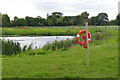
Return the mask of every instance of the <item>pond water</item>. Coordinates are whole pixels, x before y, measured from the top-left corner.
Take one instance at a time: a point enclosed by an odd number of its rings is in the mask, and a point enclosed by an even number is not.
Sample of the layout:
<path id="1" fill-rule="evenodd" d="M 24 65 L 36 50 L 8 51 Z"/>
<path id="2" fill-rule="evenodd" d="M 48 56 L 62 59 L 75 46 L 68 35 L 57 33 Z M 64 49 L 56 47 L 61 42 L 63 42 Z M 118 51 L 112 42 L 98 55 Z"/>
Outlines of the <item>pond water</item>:
<path id="1" fill-rule="evenodd" d="M 1 40 L 1 38 L 6 40 L 10 39 L 8 40 L 13 40 L 15 42 L 19 42 L 21 47 L 23 48 L 24 44 L 25 45 L 29 46 L 32 42 L 32 48 L 40 48 L 44 46 L 47 42 L 51 43 L 55 41 L 55 40 L 60 41 L 61 40 L 72 39 L 75 37 L 73 36 L 40 36 L 32 37 L 26 36 L 23 36 L 19 37 L 0 37 Z"/>

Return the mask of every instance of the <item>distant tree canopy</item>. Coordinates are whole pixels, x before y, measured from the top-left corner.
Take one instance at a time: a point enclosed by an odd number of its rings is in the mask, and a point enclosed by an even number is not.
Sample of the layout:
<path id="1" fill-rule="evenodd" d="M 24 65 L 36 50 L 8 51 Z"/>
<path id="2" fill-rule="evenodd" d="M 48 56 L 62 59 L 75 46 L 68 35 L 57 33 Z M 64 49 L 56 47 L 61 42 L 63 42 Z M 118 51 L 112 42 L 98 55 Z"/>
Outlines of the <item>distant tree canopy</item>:
<path id="1" fill-rule="evenodd" d="M 2 17 L 2 26 L 5 27 L 9 27 L 10 25 L 10 19 L 8 15 L 7 14 L 3 14 Z"/>
<path id="2" fill-rule="evenodd" d="M 91 23 L 91 25 L 99 25 L 103 26 L 104 25 L 108 25 L 109 23 L 108 15 L 105 13 L 100 13 L 96 16 L 91 17 L 90 21 Z"/>
<path id="3" fill-rule="evenodd" d="M 118 14 L 116 18 L 116 21 L 117 25 L 120 25 L 120 14 Z"/>
<path id="4" fill-rule="evenodd" d="M 109 22 L 108 15 L 105 13 L 99 13 L 97 17 L 98 22 L 97 20 L 98 25 L 105 25 Z"/>
<path id="5" fill-rule="evenodd" d="M 109 21 L 107 13 L 100 13 L 96 16 L 91 16 L 93 17 L 89 18 L 89 13 L 87 12 L 83 12 L 79 15 L 73 16 L 63 16 L 63 13 L 59 12 L 52 12 L 54 13 L 49 14 L 51 15 L 47 14 L 47 18 L 46 19 L 39 16 L 35 17 L 35 18 L 28 16 L 27 16 L 24 18 L 19 18 L 16 16 L 15 15 L 14 20 L 10 20 L 10 17 L 6 14 L 1 14 L 0 12 L 1 17 L 0 15 L 0 19 L 2 19 L 2 21 L 0 20 L 3 27 L 8 27 L 23 26 L 75 26 L 80 25 L 80 26 L 84 25 L 86 21 L 89 22 L 89 25 L 96 25 L 94 26 L 102 25 L 100 26 L 109 25 L 120 25 L 120 14 L 118 15 L 117 16 L 115 20 L 113 20 Z"/>

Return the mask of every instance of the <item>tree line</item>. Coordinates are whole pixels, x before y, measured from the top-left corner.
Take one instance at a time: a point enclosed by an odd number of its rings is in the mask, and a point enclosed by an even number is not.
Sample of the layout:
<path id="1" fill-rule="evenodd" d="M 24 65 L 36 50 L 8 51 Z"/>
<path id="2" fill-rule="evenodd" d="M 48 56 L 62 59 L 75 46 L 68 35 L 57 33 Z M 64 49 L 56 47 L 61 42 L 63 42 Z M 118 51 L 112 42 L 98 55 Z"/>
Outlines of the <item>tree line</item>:
<path id="1" fill-rule="evenodd" d="M 8 27 L 23 26 L 83 26 L 87 20 L 88 23 L 89 21 L 89 25 L 99 26 L 112 25 L 120 25 L 120 14 L 117 15 L 115 20 L 111 20 L 109 21 L 107 13 L 100 13 L 96 16 L 91 16 L 93 17 L 89 18 L 89 14 L 88 12 L 84 12 L 79 15 L 75 16 L 63 16 L 63 13 L 59 12 L 52 12 L 54 13 L 49 14 L 51 15 L 47 14 L 47 18 L 46 19 L 39 16 L 35 17 L 35 18 L 27 16 L 24 18 L 19 18 L 16 16 L 15 15 L 14 20 L 10 20 L 10 17 L 6 14 L 1 14 L 0 12 L 0 14 L 2 17 L 2 24 L 0 24 L 0 26 L 4 27 Z"/>

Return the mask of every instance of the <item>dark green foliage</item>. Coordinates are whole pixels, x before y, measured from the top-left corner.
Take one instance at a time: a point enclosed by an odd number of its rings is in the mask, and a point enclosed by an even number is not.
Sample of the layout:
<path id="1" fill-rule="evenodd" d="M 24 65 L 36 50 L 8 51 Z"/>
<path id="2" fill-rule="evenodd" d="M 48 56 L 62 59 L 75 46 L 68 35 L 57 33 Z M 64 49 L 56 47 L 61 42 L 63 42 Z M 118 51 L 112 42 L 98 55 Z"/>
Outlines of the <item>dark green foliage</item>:
<path id="1" fill-rule="evenodd" d="M 100 13 L 96 16 L 91 17 L 90 22 L 91 25 L 99 25 L 103 26 L 104 25 L 108 25 L 109 21 L 107 13 Z"/>
<path id="2" fill-rule="evenodd" d="M 55 47 L 55 43 L 51 44 L 52 51 L 53 50 L 55 50 L 56 46 Z"/>
<path id="3" fill-rule="evenodd" d="M 101 26 L 106 25 L 107 25 L 109 21 L 108 16 L 106 13 L 99 13 L 97 17 L 97 25 L 103 25 Z"/>
<path id="4" fill-rule="evenodd" d="M 56 26 L 57 22 L 57 17 L 56 16 L 52 16 L 52 17 L 48 19 L 48 25 L 51 26 Z"/>
<path id="5" fill-rule="evenodd" d="M 3 14 L 2 17 L 2 26 L 5 27 L 9 27 L 10 25 L 10 19 L 8 15 L 7 14 Z"/>
<path id="6" fill-rule="evenodd" d="M 26 46 L 25 44 L 22 50 L 24 52 L 26 52 L 27 48 L 27 44 Z"/>
<path id="7" fill-rule="evenodd" d="M 18 26 L 26 26 L 27 24 L 26 20 L 23 18 L 19 18 L 18 21 Z"/>
<path id="8" fill-rule="evenodd" d="M 43 46 L 44 51 L 45 50 L 49 50 L 51 48 L 51 44 L 49 43 L 47 43 L 47 44 Z"/>
<path id="9" fill-rule="evenodd" d="M 96 25 L 97 23 L 97 18 L 98 17 L 95 16 L 91 17 L 90 22 L 91 25 Z"/>
<path id="10" fill-rule="evenodd" d="M 117 25 L 120 25 L 120 14 L 118 14 L 116 18 L 117 21 Z"/>
<path id="11" fill-rule="evenodd" d="M 53 50 L 53 51 L 57 49 L 66 50 L 72 45 L 75 44 L 77 44 L 77 42 L 75 38 L 72 40 L 68 39 L 63 41 L 64 40 L 60 41 L 56 41 L 52 43 L 47 43 L 44 47 L 43 45 L 43 50 Z"/>
<path id="12" fill-rule="evenodd" d="M 14 42 L 9 40 L 5 41 L 6 40 L 0 40 L 2 43 L 2 55 L 10 55 L 15 54 L 16 55 L 21 53 L 21 48 L 19 43 L 18 42 Z"/>
<path id="13" fill-rule="evenodd" d="M 31 43 L 28 48 L 27 50 L 31 50 L 32 48 L 32 43 Z"/>
<path id="14" fill-rule="evenodd" d="M 19 18 L 16 16 L 15 15 L 14 20 L 11 20 L 11 25 L 9 26 L 26 26 L 27 24 L 26 20 L 23 18 Z"/>
<path id="15" fill-rule="evenodd" d="M 35 18 L 27 16 L 24 18 L 19 18 L 16 16 L 15 15 L 14 20 L 10 20 L 10 18 L 7 14 L 3 14 L 2 17 L 2 26 L 4 27 L 8 27 L 23 26 L 39 26 L 37 27 L 45 26 L 74 26 L 72 25 L 76 26 L 80 26 L 85 25 L 86 20 L 88 22 L 89 22 L 90 25 L 102 25 L 100 26 L 107 25 L 119 25 L 120 23 L 120 16 L 118 14 L 115 20 L 109 21 L 107 13 L 100 13 L 96 16 L 94 16 L 90 18 L 89 17 L 89 13 L 87 12 L 83 12 L 79 15 L 73 16 L 63 16 L 63 13 L 59 12 L 54 12 L 52 13 L 50 14 L 52 15 L 47 14 L 47 19 L 43 18 L 39 16 L 35 17 Z"/>
<path id="16" fill-rule="evenodd" d="M 29 51 L 27 51 L 27 55 L 35 55 L 35 51 L 33 50 Z"/>
<path id="17" fill-rule="evenodd" d="M 24 54 L 31 55 L 43 55 L 47 53 L 41 49 L 33 50 L 33 49 L 28 51 Z"/>
<path id="18" fill-rule="evenodd" d="M 117 24 L 117 20 L 111 20 L 110 22 L 109 20 L 109 25 L 116 25 Z"/>
<path id="19" fill-rule="evenodd" d="M 60 12 L 53 12 L 52 15 L 58 17 L 56 18 L 60 18 L 63 14 Z"/>
<path id="20" fill-rule="evenodd" d="M 60 43 L 59 42 L 55 40 L 55 42 L 54 43 L 58 50 L 59 48 L 60 50 Z"/>

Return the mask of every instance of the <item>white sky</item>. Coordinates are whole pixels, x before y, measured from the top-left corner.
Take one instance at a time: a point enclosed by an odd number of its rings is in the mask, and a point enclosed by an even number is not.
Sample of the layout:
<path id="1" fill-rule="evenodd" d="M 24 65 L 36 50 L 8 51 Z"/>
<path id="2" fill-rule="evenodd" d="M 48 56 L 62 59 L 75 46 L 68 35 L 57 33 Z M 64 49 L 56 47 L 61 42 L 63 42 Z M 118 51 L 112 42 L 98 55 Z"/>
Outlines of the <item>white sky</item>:
<path id="1" fill-rule="evenodd" d="M 56 11 L 64 13 L 63 14 L 63 16 L 74 16 L 79 15 L 83 12 L 86 11 L 90 14 L 89 17 L 93 16 L 97 16 L 99 13 L 104 12 L 108 14 L 110 20 L 113 19 L 115 19 L 118 13 L 118 1 L 120 0 L 0 0 L 0 12 L 3 14 L 8 14 L 9 17 L 10 15 L 10 19 L 13 19 L 15 15 L 16 16 L 20 18 L 25 18 L 23 17 L 28 16 L 35 17 L 40 16 L 44 18 L 46 18 L 47 13 L 51 14 L 52 12 L 56 12 Z"/>

